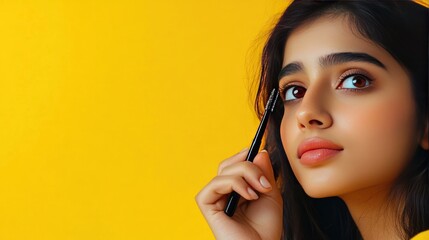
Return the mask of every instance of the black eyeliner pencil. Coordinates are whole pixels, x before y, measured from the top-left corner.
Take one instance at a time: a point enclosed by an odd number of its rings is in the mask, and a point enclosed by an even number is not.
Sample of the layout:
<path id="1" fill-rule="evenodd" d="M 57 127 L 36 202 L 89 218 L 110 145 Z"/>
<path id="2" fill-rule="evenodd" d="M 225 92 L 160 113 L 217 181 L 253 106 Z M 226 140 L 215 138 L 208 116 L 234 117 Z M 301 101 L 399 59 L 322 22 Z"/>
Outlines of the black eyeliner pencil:
<path id="1" fill-rule="evenodd" d="M 246 161 L 254 162 L 253 161 L 259 150 L 261 143 L 262 138 L 264 134 L 267 123 L 271 112 L 273 112 L 279 93 L 278 93 L 277 89 L 273 89 L 267 102 L 265 109 L 264 114 L 262 118 L 257 131 L 253 140 L 246 158 Z M 224 210 L 225 214 L 231 217 L 233 216 L 235 211 L 237 207 L 240 196 L 237 192 L 233 191 L 228 198 L 227 203 Z"/>

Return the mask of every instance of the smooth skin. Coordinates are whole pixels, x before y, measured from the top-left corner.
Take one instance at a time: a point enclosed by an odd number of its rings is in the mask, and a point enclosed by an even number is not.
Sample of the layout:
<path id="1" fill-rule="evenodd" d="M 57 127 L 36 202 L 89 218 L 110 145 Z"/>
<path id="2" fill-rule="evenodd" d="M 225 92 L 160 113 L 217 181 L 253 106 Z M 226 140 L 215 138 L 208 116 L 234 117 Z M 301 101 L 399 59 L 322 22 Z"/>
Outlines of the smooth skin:
<path id="1" fill-rule="evenodd" d="M 344 200 L 364 239 L 400 239 L 395 225 L 397 217 L 394 212 L 400 204 L 387 201 L 388 194 L 396 177 L 401 173 L 418 145 L 425 149 L 429 149 L 428 128 L 423 139 L 417 131 L 415 106 L 410 79 L 406 71 L 387 51 L 361 36 L 352 27 L 345 16 L 326 17 L 322 16 L 295 29 L 286 42 L 283 66 L 296 62 L 301 63 L 302 69 L 282 78 L 279 83 L 283 96 L 285 111 L 280 128 L 283 145 L 294 174 L 309 196 L 317 198 L 338 196 Z M 280 239 L 282 234 L 282 198 L 274 180 L 268 155 L 265 151 L 258 154 L 253 164 L 244 161 L 247 152 L 244 151 L 226 160 L 220 165 L 218 175 L 196 196 L 196 201 L 217 239 Z M 323 138 L 342 146 L 343 150 L 329 159 L 313 166 L 303 165 L 297 155 L 297 148 L 301 142 L 312 137 Z M 385 67 L 366 61 L 349 61 L 321 64 L 321 59 L 332 54 L 345 52 L 362 53 L 370 55 L 380 61 Z M 223 212 L 227 196 L 234 190 L 243 197 L 233 218 L 226 216 Z M 260 181 L 262 176 L 266 177 L 272 187 L 266 188 Z M 251 190 L 258 192 L 259 199 L 255 197 Z"/>
<path id="2" fill-rule="evenodd" d="M 248 150 L 246 149 L 239 153 L 223 161 L 219 166 L 218 175 L 209 182 L 199 193 L 196 197 L 196 201 L 201 211 L 209 225 L 216 239 L 280 239 L 282 232 L 282 200 L 280 192 L 276 185 L 273 172 L 267 151 L 261 151 L 255 158 L 253 163 L 245 161 Z M 232 191 L 239 193 L 242 197 L 232 218 L 223 213 L 227 198 Z"/>
<path id="3" fill-rule="evenodd" d="M 428 149 L 428 137 L 421 138 L 416 126 L 416 110 L 410 78 L 405 69 L 384 49 L 361 36 L 353 29 L 345 16 L 329 17 L 325 16 L 296 28 L 286 43 L 283 66 L 297 61 L 302 65 L 302 69 L 280 79 L 279 87 L 284 89 L 285 111 L 280 128 L 283 145 L 294 174 L 308 195 L 315 198 L 338 196 L 345 202 L 364 239 L 400 239 L 394 222 L 400 217 L 395 212 L 401 203 L 388 200 L 388 195 L 395 180 L 401 173 L 412 157 L 417 146 Z M 344 150 L 315 166 L 307 166 L 301 163 L 297 155 L 297 148 L 301 142 L 314 137 L 323 138 L 341 146 Z M 345 52 L 360 53 L 372 56 L 384 65 L 383 67 L 366 60 L 350 60 L 321 64 L 326 56 Z"/>

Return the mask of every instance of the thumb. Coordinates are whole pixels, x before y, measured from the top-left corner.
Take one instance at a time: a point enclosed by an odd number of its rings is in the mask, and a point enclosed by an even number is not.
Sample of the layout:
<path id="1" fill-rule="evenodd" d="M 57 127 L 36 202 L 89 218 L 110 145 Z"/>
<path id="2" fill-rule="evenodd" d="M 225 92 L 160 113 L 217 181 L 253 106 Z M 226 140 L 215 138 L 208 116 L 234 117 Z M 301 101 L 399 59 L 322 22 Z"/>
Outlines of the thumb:
<path id="1" fill-rule="evenodd" d="M 276 183 L 273 170 L 268 152 L 265 150 L 263 150 L 259 153 L 258 153 L 254 159 L 253 163 L 259 167 L 263 173 L 267 178 L 273 188 L 277 187 L 276 186 Z"/>

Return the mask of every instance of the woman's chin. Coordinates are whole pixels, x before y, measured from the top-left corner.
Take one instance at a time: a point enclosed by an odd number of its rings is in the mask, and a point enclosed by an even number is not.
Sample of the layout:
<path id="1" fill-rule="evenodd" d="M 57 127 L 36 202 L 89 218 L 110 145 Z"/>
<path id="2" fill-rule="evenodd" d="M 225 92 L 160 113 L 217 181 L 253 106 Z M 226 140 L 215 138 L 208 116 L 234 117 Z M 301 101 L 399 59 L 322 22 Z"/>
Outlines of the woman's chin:
<path id="1" fill-rule="evenodd" d="M 336 186 L 332 184 L 328 184 L 318 185 L 311 184 L 309 185 L 302 185 L 305 192 L 309 197 L 316 198 L 323 198 L 339 196 L 343 195 L 351 191 L 353 191 L 352 189 L 348 189 L 343 186 Z"/>
<path id="2" fill-rule="evenodd" d="M 334 194 L 333 192 L 325 190 L 312 190 L 314 189 L 308 190 L 304 189 L 305 192 L 309 197 L 314 198 L 325 198 L 329 197 L 338 196 L 338 194 Z"/>

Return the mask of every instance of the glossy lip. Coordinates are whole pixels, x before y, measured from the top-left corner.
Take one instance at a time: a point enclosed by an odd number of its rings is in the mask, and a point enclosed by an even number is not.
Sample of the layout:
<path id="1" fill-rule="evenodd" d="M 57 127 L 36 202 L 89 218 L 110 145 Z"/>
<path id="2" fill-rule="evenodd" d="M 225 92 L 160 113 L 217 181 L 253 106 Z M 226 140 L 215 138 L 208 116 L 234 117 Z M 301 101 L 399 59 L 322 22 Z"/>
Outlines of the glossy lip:
<path id="1" fill-rule="evenodd" d="M 297 152 L 298 157 L 303 165 L 313 165 L 318 164 L 323 161 L 342 151 L 343 147 L 328 140 L 321 138 L 317 137 L 313 137 L 305 140 L 299 144 Z"/>

